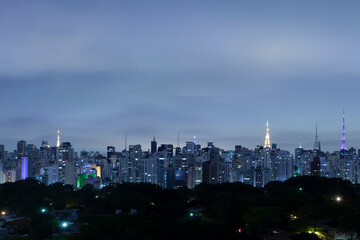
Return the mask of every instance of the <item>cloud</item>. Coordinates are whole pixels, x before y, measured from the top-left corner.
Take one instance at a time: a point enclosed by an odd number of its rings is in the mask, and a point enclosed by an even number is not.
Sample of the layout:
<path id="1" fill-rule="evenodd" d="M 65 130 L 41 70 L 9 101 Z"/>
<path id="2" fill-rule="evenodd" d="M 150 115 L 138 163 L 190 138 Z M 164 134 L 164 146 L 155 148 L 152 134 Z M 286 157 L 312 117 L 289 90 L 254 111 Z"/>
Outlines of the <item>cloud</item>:
<path id="1" fill-rule="evenodd" d="M 231 148 L 238 143 L 250 147 L 263 142 L 265 120 L 269 120 L 274 131 L 274 140 L 282 147 L 292 149 L 298 145 L 298 137 L 303 136 L 303 145 L 312 147 L 314 123 L 318 121 L 323 132 L 333 132 L 337 129 L 342 107 L 347 107 L 350 131 L 360 131 L 355 123 L 360 117 L 357 110 L 359 80 L 359 32 L 356 24 L 359 19 L 357 3 L 341 4 L 334 1 L 305 3 L 289 2 L 245 2 L 231 1 L 227 4 L 220 4 L 216 1 L 184 2 L 107 2 L 89 1 L 85 4 L 71 1 L 56 2 L 36 1 L 30 4 L 14 1 L 0 2 L 0 70 L 0 99 L 2 103 L 3 141 L 10 146 L 16 145 L 5 136 L 36 141 L 49 137 L 59 128 L 63 129 L 65 139 L 74 142 L 74 147 L 104 149 L 106 144 L 121 145 L 124 131 L 128 130 L 133 143 L 148 144 L 154 130 L 163 142 L 176 142 L 177 131 L 183 132 L 184 139 L 191 139 L 195 134 L 203 144 L 211 140 L 226 148 Z M 337 149 L 336 134 L 324 134 L 324 148 Z"/>

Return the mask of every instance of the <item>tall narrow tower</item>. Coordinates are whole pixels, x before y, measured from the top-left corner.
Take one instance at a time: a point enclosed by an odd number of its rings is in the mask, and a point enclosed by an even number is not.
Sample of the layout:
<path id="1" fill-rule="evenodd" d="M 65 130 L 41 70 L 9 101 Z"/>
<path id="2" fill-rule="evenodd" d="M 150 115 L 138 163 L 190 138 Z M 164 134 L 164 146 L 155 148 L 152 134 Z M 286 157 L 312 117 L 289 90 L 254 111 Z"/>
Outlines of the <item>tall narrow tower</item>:
<path id="1" fill-rule="evenodd" d="M 342 127 L 343 125 L 342 132 L 342 141 L 341 150 L 346 150 L 346 146 L 345 131 L 345 122 L 344 107 L 343 109 L 343 122 Z"/>
<path id="2" fill-rule="evenodd" d="M 266 130 L 265 143 L 264 148 L 271 148 L 270 145 L 270 138 L 269 129 L 268 120 L 266 126 Z"/>
<path id="3" fill-rule="evenodd" d="M 60 131 L 58 130 L 57 142 L 56 147 L 60 147 Z"/>
<path id="4" fill-rule="evenodd" d="M 320 143 L 318 139 L 318 132 L 317 123 L 316 125 L 316 133 L 315 137 L 314 150 L 319 150 L 320 152 Z"/>
<path id="5" fill-rule="evenodd" d="M 127 151 L 127 131 L 125 131 L 125 151 Z"/>

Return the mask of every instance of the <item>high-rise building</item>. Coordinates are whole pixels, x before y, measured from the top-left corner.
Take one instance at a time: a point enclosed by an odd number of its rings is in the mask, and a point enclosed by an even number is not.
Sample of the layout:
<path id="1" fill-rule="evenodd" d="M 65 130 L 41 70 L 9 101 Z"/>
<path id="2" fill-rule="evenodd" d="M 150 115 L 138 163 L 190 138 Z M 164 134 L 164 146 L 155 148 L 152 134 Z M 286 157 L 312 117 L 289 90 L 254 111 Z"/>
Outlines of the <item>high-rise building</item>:
<path id="1" fill-rule="evenodd" d="M 22 157 L 26 155 L 26 141 L 24 140 L 19 141 L 17 144 L 17 148 L 18 158 L 20 161 L 21 157 Z"/>
<path id="2" fill-rule="evenodd" d="M 58 182 L 59 182 L 59 166 L 57 165 L 51 165 L 47 167 L 46 173 L 48 176 L 48 185 Z"/>
<path id="3" fill-rule="evenodd" d="M 302 159 L 303 149 L 300 145 L 299 147 L 295 149 L 295 153 L 294 174 L 295 178 L 297 176 L 302 176 Z"/>
<path id="4" fill-rule="evenodd" d="M 155 136 L 154 136 L 152 141 L 151 142 L 151 152 L 152 154 L 156 153 L 157 147 L 157 141 L 155 140 Z"/>
<path id="5" fill-rule="evenodd" d="M 311 172 L 311 176 L 316 176 L 320 177 L 320 159 L 319 155 L 315 155 L 312 162 L 311 161 L 310 168 Z"/>
<path id="6" fill-rule="evenodd" d="M 141 161 L 140 167 L 141 177 L 141 181 L 147 183 L 151 183 L 156 184 L 157 182 L 157 176 L 158 164 L 157 166 L 158 160 L 156 156 L 150 156 L 149 158 L 143 159 Z"/>
<path id="7" fill-rule="evenodd" d="M 107 146 L 107 159 L 109 163 L 111 159 L 112 154 L 113 156 L 115 152 L 115 147 L 113 146 Z"/>
<path id="8" fill-rule="evenodd" d="M 194 154 L 196 150 L 196 145 L 194 141 L 187 141 L 186 144 L 186 150 L 187 154 Z"/>
<path id="9" fill-rule="evenodd" d="M 66 170 L 65 171 L 66 166 L 66 162 L 73 162 L 74 160 L 74 150 L 70 142 L 63 142 L 57 150 L 57 163 L 59 167 L 59 177 L 60 182 L 65 182 L 65 178 Z"/>
<path id="10" fill-rule="evenodd" d="M 3 144 L 0 144 L 0 163 L 3 163 L 4 165 L 4 161 L 6 160 L 6 155 L 5 148 Z"/>
<path id="11" fill-rule="evenodd" d="M 165 152 L 167 154 L 167 158 L 169 158 L 173 157 L 173 145 L 171 144 L 161 144 L 158 149 L 158 152 Z"/>
<path id="12" fill-rule="evenodd" d="M 132 158 L 131 159 L 130 178 L 130 182 L 137 183 L 141 182 L 140 171 L 140 164 L 142 157 L 142 152 L 141 145 L 139 144 L 135 145 L 129 145 L 129 154 L 130 154 Z"/>
<path id="13" fill-rule="evenodd" d="M 219 148 L 215 148 L 212 144 L 208 144 L 208 161 L 203 162 L 202 167 L 202 171 L 203 169 L 202 175 L 203 183 L 211 184 L 215 184 L 219 183 L 220 163 L 220 159 Z"/>
<path id="14" fill-rule="evenodd" d="M 71 162 L 69 161 L 65 163 L 65 176 L 64 183 L 67 184 L 71 185 L 76 186 L 76 180 L 75 175 L 76 177 L 75 171 L 75 167 L 74 162 Z"/>
<path id="15" fill-rule="evenodd" d="M 35 145 L 33 144 L 27 144 L 26 147 L 26 152 L 25 154 L 28 158 L 28 175 L 29 177 L 33 177 L 34 175 L 33 168 L 34 162 L 38 161 L 39 159 L 39 152 Z"/>
<path id="16" fill-rule="evenodd" d="M 23 180 L 27 178 L 28 178 L 28 157 L 22 157 L 21 160 L 21 179 Z"/>

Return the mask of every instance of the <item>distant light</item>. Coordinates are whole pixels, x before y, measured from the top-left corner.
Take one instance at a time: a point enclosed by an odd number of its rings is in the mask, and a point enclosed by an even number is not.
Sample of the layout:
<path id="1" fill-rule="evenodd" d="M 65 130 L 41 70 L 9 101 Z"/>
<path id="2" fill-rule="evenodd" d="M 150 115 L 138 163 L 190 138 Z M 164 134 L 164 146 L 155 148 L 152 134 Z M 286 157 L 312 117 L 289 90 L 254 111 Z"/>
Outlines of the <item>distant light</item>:
<path id="1" fill-rule="evenodd" d="M 342 200 L 340 196 L 337 196 L 336 199 L 337 202 L 340 202 Z"/>
<path id="2" fill-rule="evenodd" d="M 301 186 L 299 189 L 299 191 L 302 191 L 303 190 Z"/>
<path id="3" fill-rule="evenodd" d="M 46 211 L 45 207 L 44 209 L 43 207 L 41 210 L 42 213 L 45 213 Z"/>
<path id="4" fill-rule="evenodd" d="M 238 230 L 238 233 L 241 233 L 242 231 L 242 229 L 240 227 Z"/>
<path id="5" fill-rule="evenodd" d="M 195 214 L 191 212 L 190 215 L 190 217 L 193 217 L 194 215 Z"/>
<path id="6" fill-rule="evenodd" d="M 4 211 L 1 212 L 2 215 L 6 215 L 6 212 Z"/>
<path id="7" fill-rule="evenodd" d="M 67 223 L 69 222 L 62 222 L 61 225 L 61 227 L 66 228 L 67 228 L 69 224 Z"/>

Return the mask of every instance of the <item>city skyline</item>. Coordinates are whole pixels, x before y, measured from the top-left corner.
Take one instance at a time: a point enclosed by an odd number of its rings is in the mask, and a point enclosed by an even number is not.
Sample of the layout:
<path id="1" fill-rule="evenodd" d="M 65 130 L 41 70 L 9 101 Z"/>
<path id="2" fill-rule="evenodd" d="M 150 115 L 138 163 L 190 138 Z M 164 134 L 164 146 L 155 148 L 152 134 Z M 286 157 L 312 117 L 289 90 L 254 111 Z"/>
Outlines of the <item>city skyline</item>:
<path id="1" fill-rule="evenodd" d="M 360 146 L 360 113 L 357 109 L 359 82 L 360 30 L 357 25 L 360 20 L 357 10 L 360 6 L 358 2 L 317 1 L 313 2 L 258 1 L 246 2 L 230 1 L 226 4 L 210 1 L 155 2 L 137 1 L 127 3 L 114 1 L 77 3 L 70 1 L 35 1 L 28 3 L 17 1 L 1 1 L 0 6 L 0 72 L 2 112 L 0 119 L 0 142 L 8 149 L 14 149 L 17 141 L 22 140 L 38 145 L 45 139 L 54 146 L 56 142 L 56 130 L 61 129 L 63 141 L 70 141 L 76 148 L 103 151 L 108 144 L 123 149 L 126 130 L 129 144 L 140 144 L 148 150 L 154 131 L 159 142 L 176 144 L 179 130 L 182 142 L 191 141 L 194 134 L 203 146 L 210 140 L 225 149 L 233 149 L 235 145 L 243 145 L 251 148 L 264 143 L 265 121 L 269 121 L 272 142 L 277 143 L 280 148 L 292 151 L 300 144 L 306 149 L 311 149 L 314 144 L 315 126 L 317 121 L 319 138 L 323 149 L 327 151 L 339 150 L 341 146 L 341 113 L 343 106 L 346 111 L 346 131 L 347 148 Z"/>
<path id="2" fill-rule="evenodd" d="M 249 1 L 185 0 L 76 1 L 72 0 L 0 0 L 0 238 L 11 239 L 229 239 L 360 239 L 360 113 L 358 107 L 360 100 L 360 1 L 316 0 L 291 1 L 287 0 L 253 0 Z"/>
<path id="3" fill-rule="evenodd" d="M 264 138 L 265 142 L 261 143 L 251 146 L 244 144 L 234 144 L 234 146 L 228 148 L 219 146 L 225 150 L 230 150 L 234 149 L 236 145 L 241 145 L 244 147 L 251 149 L 255 148 L 257 146 L 262 146 L 265 148 L 271 148 L 271 144 L 276 144 L 278 148 L 292 152 L 295 149 L 299 147 L 311 150 L 320 148 L 320 143 L 323 142 L 319 140 L 318 131 L 318 125 L 316 122 L 315 129 L 314 147 L 304 147 L 301 141 L 294 149 L 290 149 L 282 148 L 276 141 L 272 142 L 270 139 L 269 121 L 266 121 L 266 128 Z M 135 143 L 129 142 L 128 137 L 128 131 L 125 131 L 124 134 L 123 145 L 115 146 L 115 144 L 110 144 L 101 149 L 94 149 L 82 148 L 77 150 L 97 151 L 105 155 L 105 150 L 107 146 L 112 146 L 116 147 L 120 151 L 127 149 L 131 145 L 140 144 L 143 148 L 144 151 L 151 149 L 151 142 L 143 140 L 144 144 L 139 143 Z M 192 139 L 187 139 L 181 140 L 180 131 L 177 132 L 177 143 L 171 142 L 163 142 L 156 137 L 155 131 L 153 131 L 153 135 L 151 141 L 156 141 L 160 144 L 171 144 L 175 147 L 179 146 L 181 147 L 186 146 L 186 142 L 192 142 L 205 146 L 209 142 L 216 142 L 216 139 L 203 142 L 199 141 L 194 135 Z M 342 123 L 342 130 L 341 145 L 340 149 L 325 149 L 325 151 L 329 152 L 341 150 L 347 150 L 346 144 L 345 133 L 345 113 L 343 108 Z M 48 142 L 50 146 L 54 146 L 59 147 L 61 142 L 71 142 L 70 138 L 64 140 L 60 139 L 60 128 L 57 132 L 56 144 L 52 144 L 52 141 L 46 140 L 47 139 L 41 140 Z M 33 144 L 36 146 L 41 145 L 32 142 L 28 142 L 28 144 Z M 356 150 L 356 147 L 350 145 L 350 148 L 354 147 Z M 324 151 L 324 149 L 321 143 L 321 147 Z M 26 140 L 26 139 L 22 139 L 18 141 Z M 301 138 L 298 139 L 301 140 Z M 13 148 L 16 149 L 16 147 Z"/>

